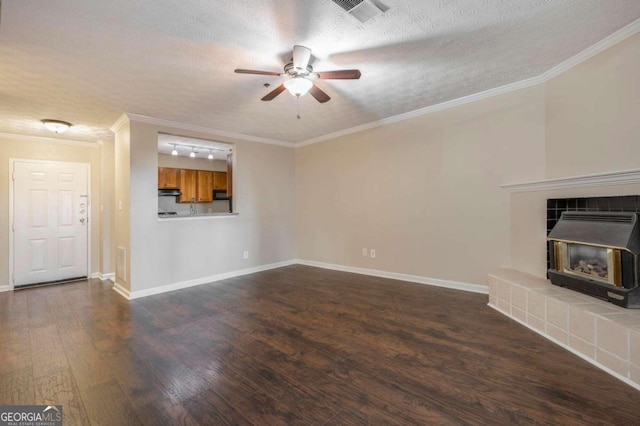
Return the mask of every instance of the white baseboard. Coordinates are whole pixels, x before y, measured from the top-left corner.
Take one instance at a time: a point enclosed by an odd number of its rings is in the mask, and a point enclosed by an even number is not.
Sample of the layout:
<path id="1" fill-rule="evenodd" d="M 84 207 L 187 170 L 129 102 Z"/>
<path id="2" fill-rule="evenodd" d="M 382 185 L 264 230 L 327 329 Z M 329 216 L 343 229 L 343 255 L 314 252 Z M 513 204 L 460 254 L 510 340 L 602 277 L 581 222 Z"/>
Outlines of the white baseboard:
<path id="1" fill-rule="evenodd" d="M 487 305 L 512 320 L 515 321 L 533 331 L 550 341 L 602 370 L 613 376 L 637 390 L 640 390 L 640 385 L 599 363 L 595 360 L 579 352 L 567 345 L 555 339 L 549 335 L 538 330 L 508 313 L 501 310 L 496 306 L 490 303 L 487 304 Z"/>
<path id="2" fill-rule="evenodd" d="M 104 274 L 100 272 L 96 272 L 91 274 L 88 277 L 92 279 L 97 278 L 101 280 L 109 280 L 113 282 L 115 282 L 115 273 L 108 273 Z"/>
<path id="3" fill-rule="evenodd" d="M 108 280 L 114 282 L 115 282 L 115 273 L 109 273 L 105 274 L 101 274 L 100 279 L 103 280 Z"/>
<path id="4" fill-rule="evenodd" d="M 299 259 L 295 262 L 304 265 L 339 271 L 392 279 L 453 289 L 483 294 L 488 294 L 488 286 L 484 285 L 465 283 L 419 276 L 384 271 L 369 269 L 340 265 Z"/>
<path id="5" fill-rule="evenodd" d="M 130 300 L 182 289 L 236 277 L 292 265 L 296 264 L 295 260 L 274 263 L 218 274 L 190 280 L 175 283 L 149 289 L 130 292 L 115 284 L 113 289 Z M 118 290 L 116 286 L 121 288 Z"/>
<path id="6" fill-rule="evenodd" d="M 3 292 L 11 290 L 11 287 L 8 285 L 3 285 L 5 286 L 0 286 L 0 292 Z"/>
<path id="7" fill-rule="evenodd" d="M 126 289 L 120 285 L 114 282 L 113 289 L 115 291 L 122 296 L 127 299 L 130 299 L 130 294 L 129 290 Z"/>
<path id="8" fill-rule="evenodd" d="M 126 298 L 130 300 L 168 292 L 200 285 L 268 270 L 297 264 L 365 275 L 398 280 L 453 289 L 483 294 L 488 294 L 488 286 L 484 285 L 465 283 L 419 276 L 384 271 L 353 267 L 298 259 L 268 264 L 250 268 L 223 273 L 175 283 L 149 289 L 130 292 L 118 284 L 114 284 L 114 290 Z"/>

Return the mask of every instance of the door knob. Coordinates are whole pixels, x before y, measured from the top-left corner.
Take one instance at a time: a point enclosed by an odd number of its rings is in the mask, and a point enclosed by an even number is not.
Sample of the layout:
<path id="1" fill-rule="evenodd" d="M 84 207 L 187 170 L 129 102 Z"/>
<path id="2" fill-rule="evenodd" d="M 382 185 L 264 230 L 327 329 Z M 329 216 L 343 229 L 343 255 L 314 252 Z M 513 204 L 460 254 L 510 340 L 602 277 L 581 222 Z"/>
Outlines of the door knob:
<path id="1" fill-rule="evenodd" d="M 80 221 L 83 225 L 85 222 L 85 218 L 80 218 Z"/>

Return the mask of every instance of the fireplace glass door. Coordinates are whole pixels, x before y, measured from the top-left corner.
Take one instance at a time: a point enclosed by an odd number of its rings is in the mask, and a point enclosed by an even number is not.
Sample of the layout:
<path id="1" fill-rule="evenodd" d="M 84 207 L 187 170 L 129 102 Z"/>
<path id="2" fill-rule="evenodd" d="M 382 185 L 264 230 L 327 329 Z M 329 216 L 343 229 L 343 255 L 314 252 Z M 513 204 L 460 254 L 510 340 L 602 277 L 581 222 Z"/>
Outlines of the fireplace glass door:
<path id="1" fill-rule="evenodd" d="M 575 274 L 586 277 L 592 280 L 617 286 L 621 286 L 620 267 L 620 250 L 603 247 L 572 243 L 559 242 L 557 246 L 560 258 L 558 264 L 563 265 L 564 272 Z"/>
<path id="2" fill-rule="evenodd" d="M 569 266 L 572 271 L 589 275 L 593 277 L 608 281 L 609 272 L 608 271 L 607 248 L 574 244 L 568 245 L 568 256 Z"/>

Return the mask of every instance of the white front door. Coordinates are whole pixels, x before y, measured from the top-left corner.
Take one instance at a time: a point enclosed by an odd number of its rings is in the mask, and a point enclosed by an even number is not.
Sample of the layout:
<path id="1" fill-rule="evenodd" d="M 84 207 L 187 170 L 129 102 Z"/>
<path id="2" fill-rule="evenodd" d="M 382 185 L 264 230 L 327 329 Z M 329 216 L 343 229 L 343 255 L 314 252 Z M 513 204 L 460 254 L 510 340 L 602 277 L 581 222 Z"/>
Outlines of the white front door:
<path id="1" fill-rule="evenodd" d="M 13 284 L 16 286 L 84 277 L 88 276 L 88 219 L 89 215 L 88 184 L 88 168 L 86 164 L 72 163 L 14 161 L 13 167 Z"/>

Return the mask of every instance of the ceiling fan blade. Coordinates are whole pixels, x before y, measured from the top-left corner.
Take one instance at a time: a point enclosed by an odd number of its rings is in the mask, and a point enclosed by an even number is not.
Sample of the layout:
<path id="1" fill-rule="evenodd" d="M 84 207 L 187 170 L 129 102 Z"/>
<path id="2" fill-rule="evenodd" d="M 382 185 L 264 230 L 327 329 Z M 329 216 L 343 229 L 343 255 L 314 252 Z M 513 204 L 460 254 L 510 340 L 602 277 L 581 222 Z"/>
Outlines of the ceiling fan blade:
<path id="1" fill-rule="evenodd" d="M 285 90 L 285 88 L 284 84 L 282 84 L 261 99 L 263 101 L 270 101 L 272 100 Z"/>
<path id="2" fill-rule="evenodd" d="M 327 102 L 331 99 L 325 92 L 320 89 L 315 85 L 313 85 L 309 91 L 309 92 L 318 102 L 323 103 Z"/>
<path id="3" fill-rule="evenodd" d="M 265 71 L 253 70 L 241 69 L 237 69 L 234 71 L 235 73 L 248 74 L 266 75 L 273 76 L 279 76 L 282 74 L 280 73 Z"/>
<path id="4" fill-rule="evenodd" d="M 361 72 L 355 68 L 351 70 L 342 70 L 319 72 L 315 73 L 322 79 L 359 79 L 361 76 Z"/>
<path id="5" fill-rule="evenodd" d="M 293 51 L 293 60 L 294 68 L 297 69 L 305 70 L 308 65 L 311 58 L 311 49 L 299 45 L 295 45 Z"/>

